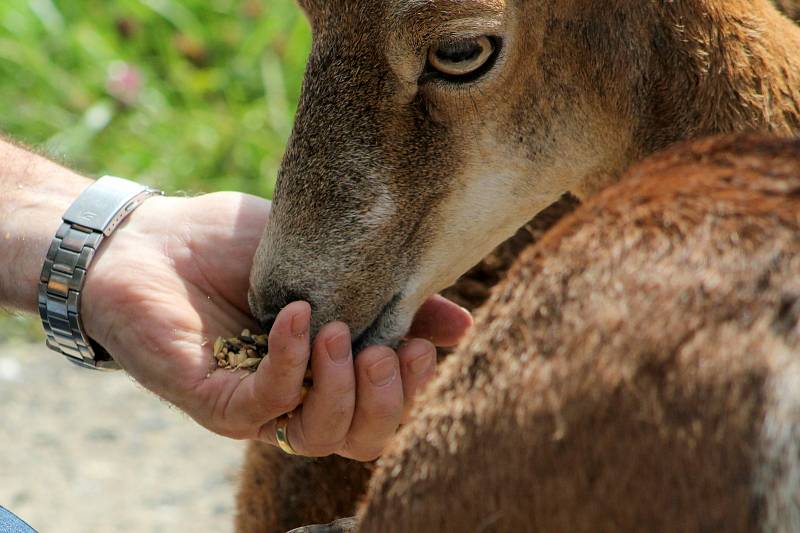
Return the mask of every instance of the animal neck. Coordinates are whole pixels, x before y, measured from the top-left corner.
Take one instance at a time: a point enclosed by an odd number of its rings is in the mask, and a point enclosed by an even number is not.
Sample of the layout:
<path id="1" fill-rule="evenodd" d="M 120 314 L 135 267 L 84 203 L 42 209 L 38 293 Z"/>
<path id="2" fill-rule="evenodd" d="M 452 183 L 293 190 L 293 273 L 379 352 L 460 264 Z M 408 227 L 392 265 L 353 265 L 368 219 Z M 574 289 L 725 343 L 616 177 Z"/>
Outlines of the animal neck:
<path id="1" fill-rule="evenodd" d="M 800 28 L 782 15 L 767 0 L 691 1 L 680 0 L 675 2 L 657 2 L 654 18 L 650 81 L 645 80 L 640 105 L 640 139 L 644 139 L 643 155 L 679 140 L 705 135 L 741 131 L 762 131 L 784 135 L 800 133 Z"/>

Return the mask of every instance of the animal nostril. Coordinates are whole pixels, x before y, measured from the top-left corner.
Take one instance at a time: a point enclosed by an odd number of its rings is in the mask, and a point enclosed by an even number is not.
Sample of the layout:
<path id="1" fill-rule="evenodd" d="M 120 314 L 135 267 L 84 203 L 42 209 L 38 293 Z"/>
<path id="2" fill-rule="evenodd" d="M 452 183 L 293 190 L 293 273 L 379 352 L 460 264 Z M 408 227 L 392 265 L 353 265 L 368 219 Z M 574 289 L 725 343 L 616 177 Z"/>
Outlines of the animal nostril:
<path id="1" fill-rule="evenodd" d="M 279 313 L 283 308 L 292 303 L 298 301 L 308 301 L 308 298 L 298 291 L 285 288 L 279 288 L 276 290 L 267 290 L 257 296 L 255 291 L 251 291 L 250 296 L 250 301 L 251 309 L 263 333 L 270 333 Z"/>

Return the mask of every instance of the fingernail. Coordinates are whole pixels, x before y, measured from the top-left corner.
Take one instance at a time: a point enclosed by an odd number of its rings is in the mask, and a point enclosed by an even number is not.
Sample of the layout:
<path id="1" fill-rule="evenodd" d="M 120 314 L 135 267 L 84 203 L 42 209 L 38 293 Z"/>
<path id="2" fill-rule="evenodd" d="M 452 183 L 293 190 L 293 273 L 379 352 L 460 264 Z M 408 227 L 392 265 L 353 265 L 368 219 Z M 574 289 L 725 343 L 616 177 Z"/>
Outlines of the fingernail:
<path id="1" fill-rule="evenodd" d="M 328 354 L 332 361 L 337 364 L 342 364 L 350 359 L 351 351 L 351 345 L 349 339 L 349 335 L 345 334 L 341 334 L 331 339 L 327 340 L 325 344 L 328 352 Z"/>
<path id="2" fill-rule="evenodd" d="M 309 322 L 308 317 L 306 313 L 298 313 L 292 316 L 291 323 L 291 331 L 294 336 L 302 336 L 308 331 L 309 327 Z"/>
<path id="3" fill-rule="evenodd" d="M 411 360 L 409 364 L 412 373 L 417 374 L 421 374 L 428 370 L 432 364 L 436 355 L 435 350 L 430 343 L 419 340 L 412 340 L 405 346 L 408 356 Z"/>
<path id="4" fill-rule="evenodd" d="M 380 387 L 387 385 L 394 380 L 397 372 L 395 363 L 392 357 L 385 357 L 385 358 L 375 363 L 367 369 L 368 376 L 373 385 Z"/>
<path id="5" fill-rule="evenodd" d="M 413 360 L 410 364 L 411 370 L 413 374 L 418 375 L 424 374 L 433 364 L 434 358 L 433 354 L 427 353 L 421 356 L 420 356 Z"/>

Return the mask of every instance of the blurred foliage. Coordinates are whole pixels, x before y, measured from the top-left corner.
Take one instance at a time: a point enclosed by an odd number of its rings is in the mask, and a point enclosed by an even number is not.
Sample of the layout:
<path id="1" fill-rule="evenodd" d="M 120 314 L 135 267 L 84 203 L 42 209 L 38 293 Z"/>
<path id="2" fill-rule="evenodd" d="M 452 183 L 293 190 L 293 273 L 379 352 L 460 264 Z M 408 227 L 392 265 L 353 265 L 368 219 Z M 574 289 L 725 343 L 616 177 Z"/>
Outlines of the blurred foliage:
<path id="1" fill-rule="evenodd" d="M 38 318 L 18 313 L 10 313 L 0 309 L 0 343 L 12 341 L 19 342 L 42 342 L 44 339 L 44 333 L 40 321 Z"/>
<path id="2" fill-rule="evenodd" d="M 271 197 L 280 159 L 291 128 L 310 40 L 307 23 L 292 0 L 0 0 L 0 131 L 89 175 L 114 174 L 155 185 L 170 193 L 196 193 L 219 190 L 238 190 Z M 0 340 L 12 338 L 28 339 L 40 336 L 40 327 L 29 319 L 5 315 L 0 309 Z"/>
<path id="3" fill-rule="evenodd" d="M 1 0 L 0 15 L 0 130 L 23 142 L 36 146 L 91 175 L 110 173 L 155 184 L 169 191 L 241 190 L 270 197 L 284 145 L 290 131 L 310 40 L 307 22 L 291 0 Z"/>

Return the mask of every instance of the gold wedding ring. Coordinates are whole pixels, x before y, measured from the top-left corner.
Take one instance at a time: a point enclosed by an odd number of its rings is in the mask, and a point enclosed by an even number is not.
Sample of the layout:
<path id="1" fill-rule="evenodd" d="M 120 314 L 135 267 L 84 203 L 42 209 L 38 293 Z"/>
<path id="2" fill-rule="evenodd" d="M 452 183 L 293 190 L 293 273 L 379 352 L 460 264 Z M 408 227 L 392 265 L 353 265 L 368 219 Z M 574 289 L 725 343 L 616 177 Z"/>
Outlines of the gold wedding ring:
<path id="1" fill-rule="evenodd" d="M 276 441 L 281 450 L 287 454 L 292 455 L 299 455 L 293 448 L 290 443 L 288 437 L 288 428 L 289 416 L 283 415 L 276 420 Z"/>

